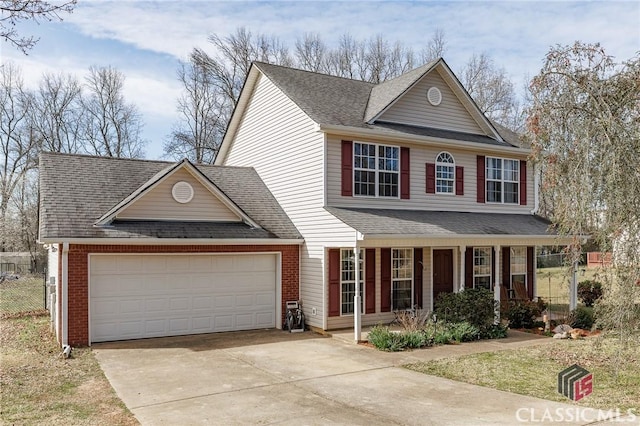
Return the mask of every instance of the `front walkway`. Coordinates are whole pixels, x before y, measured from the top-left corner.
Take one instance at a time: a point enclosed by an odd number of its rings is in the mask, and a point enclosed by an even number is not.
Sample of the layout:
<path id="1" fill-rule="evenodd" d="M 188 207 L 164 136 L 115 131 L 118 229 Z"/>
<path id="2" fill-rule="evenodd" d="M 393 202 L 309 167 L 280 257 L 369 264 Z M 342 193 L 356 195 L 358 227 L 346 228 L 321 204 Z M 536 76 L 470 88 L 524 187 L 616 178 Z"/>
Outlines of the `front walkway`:
<path id="1" fill-rule="evenodd" d="M 549 342 L 518 334 L 504 340 L 444 346 L 402 353 L 385 353 L 336 338 L 328 338 L 309 332 L 292 334 L 276 330 L 250 332 L 228 333 L 100 344 L 93 347 L 97 359 L 118 395 L 143 425 L 176 424 L 337 424 L 386 425 L 390 424 L 451 425 L 512 425 L 524 420 L 539 423 L 546 410 L 575 410 L 575 406 L 528 397 L 457 382 L 404 369 L 400 364 L 446 356 Z"/>

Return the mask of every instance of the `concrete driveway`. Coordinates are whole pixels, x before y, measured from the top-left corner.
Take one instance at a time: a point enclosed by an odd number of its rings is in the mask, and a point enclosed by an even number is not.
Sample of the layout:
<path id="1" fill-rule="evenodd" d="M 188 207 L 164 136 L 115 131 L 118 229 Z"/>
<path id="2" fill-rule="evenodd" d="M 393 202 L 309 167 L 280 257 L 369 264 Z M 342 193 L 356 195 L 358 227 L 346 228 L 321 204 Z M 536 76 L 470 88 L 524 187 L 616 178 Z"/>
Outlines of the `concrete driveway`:
<path id="1" fill-rule="evenodd" d="M 532 423 L 543 423 L 545 413 L 556 413 L 555 409 L 575 411 L 576 407 L 484 388 L 417 373 L 398 367 L 404 363 L 467 353 L 503 349 L 541 343 L 532 337 L 518 336 L 503 340 L 432 348 L 404 353 L 385 353 L 334 338 L 324 337 L 310 332 L 291 334 L 277 330 L 263 330 L 97 344 L 93 346 L 94 353 L 117 394 L 143 425 L 252 424 L 334 424 L 373 425 L 403 424 L 436 425 L 513 425 L 522 420 Z M 562 424 L 556 416 L 550 423 Z M 581 421 L 569 424 L 588 424 Z"/>

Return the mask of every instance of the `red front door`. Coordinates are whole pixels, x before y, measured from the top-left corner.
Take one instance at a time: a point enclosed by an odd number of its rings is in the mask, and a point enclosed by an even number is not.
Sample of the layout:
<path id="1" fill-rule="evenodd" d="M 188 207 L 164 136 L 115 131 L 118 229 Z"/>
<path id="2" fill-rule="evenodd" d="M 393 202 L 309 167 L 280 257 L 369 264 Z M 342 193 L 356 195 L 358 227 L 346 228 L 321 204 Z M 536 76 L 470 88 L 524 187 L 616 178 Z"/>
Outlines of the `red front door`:
<path id="1" fill-rule="evenodd" d="M 446 292 L 450 293 L 453 292 L 453 249 L 438 249 L 433 251 L 433 290 L 434 304 L 437 299 L 437 296 L 441 293 Z"/>

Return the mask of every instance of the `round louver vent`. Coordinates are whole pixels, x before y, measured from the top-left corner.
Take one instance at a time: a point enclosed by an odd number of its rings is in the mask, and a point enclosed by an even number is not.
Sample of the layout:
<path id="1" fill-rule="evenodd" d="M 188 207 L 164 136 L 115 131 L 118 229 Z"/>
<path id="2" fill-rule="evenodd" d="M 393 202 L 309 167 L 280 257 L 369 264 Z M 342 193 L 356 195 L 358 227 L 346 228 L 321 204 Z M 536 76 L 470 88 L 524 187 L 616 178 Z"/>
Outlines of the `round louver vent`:
<path id="1" fill-rule="evenodd" d="M 436 106 L 440 104 L 442 100 L 442 95 L 440 90 L 436 87 L 432 87 L 428 90 L 427 94 L 427 98 L 430 104 Z"/>
<path id="2" fill-rule="evenodd" d="M 182 181 L 175 183 L 172 189 L 172 195 L 175 201 L 179 203 L 187 203 L 191 201 L 194 195 L 194 191 L 192 186 L 189 183 Z"/>

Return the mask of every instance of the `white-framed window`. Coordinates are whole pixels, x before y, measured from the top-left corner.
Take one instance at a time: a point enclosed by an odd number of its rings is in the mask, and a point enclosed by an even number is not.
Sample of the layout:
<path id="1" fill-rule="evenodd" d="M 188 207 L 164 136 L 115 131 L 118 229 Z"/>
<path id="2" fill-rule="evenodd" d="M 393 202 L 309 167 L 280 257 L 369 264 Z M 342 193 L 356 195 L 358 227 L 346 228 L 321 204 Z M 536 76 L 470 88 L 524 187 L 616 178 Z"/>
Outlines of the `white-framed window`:
<path id="1" fill-rule="evenodd" d="M 455 182 L 455 161 L 451 154 L 447 152 L 441 152 L 436 158 L 436 193 L 441 194 L 454 194 Z"/>
<path id="2" fill-rule="evenodd" d="M 492 247 L 474 247 L 473 252 L 473 284 L 474 288 L 485 288 L 491 291 L 492 287 L 491 281 L 492 269 Z"/>
<path id="3" fill-rule="evenodd" d="M 522 283 L 526 289 L 527 260 L 527 247 L 510 247 L 510 271 L 511 277 L 510 281 L 511 289 L 514 289 L 514 285 L 517 283 Z"/>
<path id="4" fill-rule="evenodd" d="M 354 314 L 354 299 L 356 287 L 355 284 L 355 258 L 353 249 L 341 249 L 341 307 L 341 315 L 350 315 Z M 363 254 L 364 250 L 359 250 L 359 273 L 360 289 L 361 313 L 362 311 L 362 305 L 364 298 L 364 285 L 365 281 L 364 276 L 364 265 Z"/>
<path id="5" fill-rule="evenodd" d="M 519 182 L 520 164 L 519 160 L 490 157 L 486 157 L 486 201 L 492 203 L 519 204 Z"/>
<path id="6" fill-rule="evenodd" d="M 413 249 L 409 248 L 401 248 L 397 249 L 392 249 L 392 275 L 391 298 L 393 310 L 398 310 L 411 309 L 413 297 Z"/>
<path id="7" fill-rule="evenodd" d="M 354 142 L 354 195 L 359 196 L 384 197 L 398 198 L 399 192 L 400 154 L 400 148 L 396 146 L 392 146 L 358 142 Z"/>

